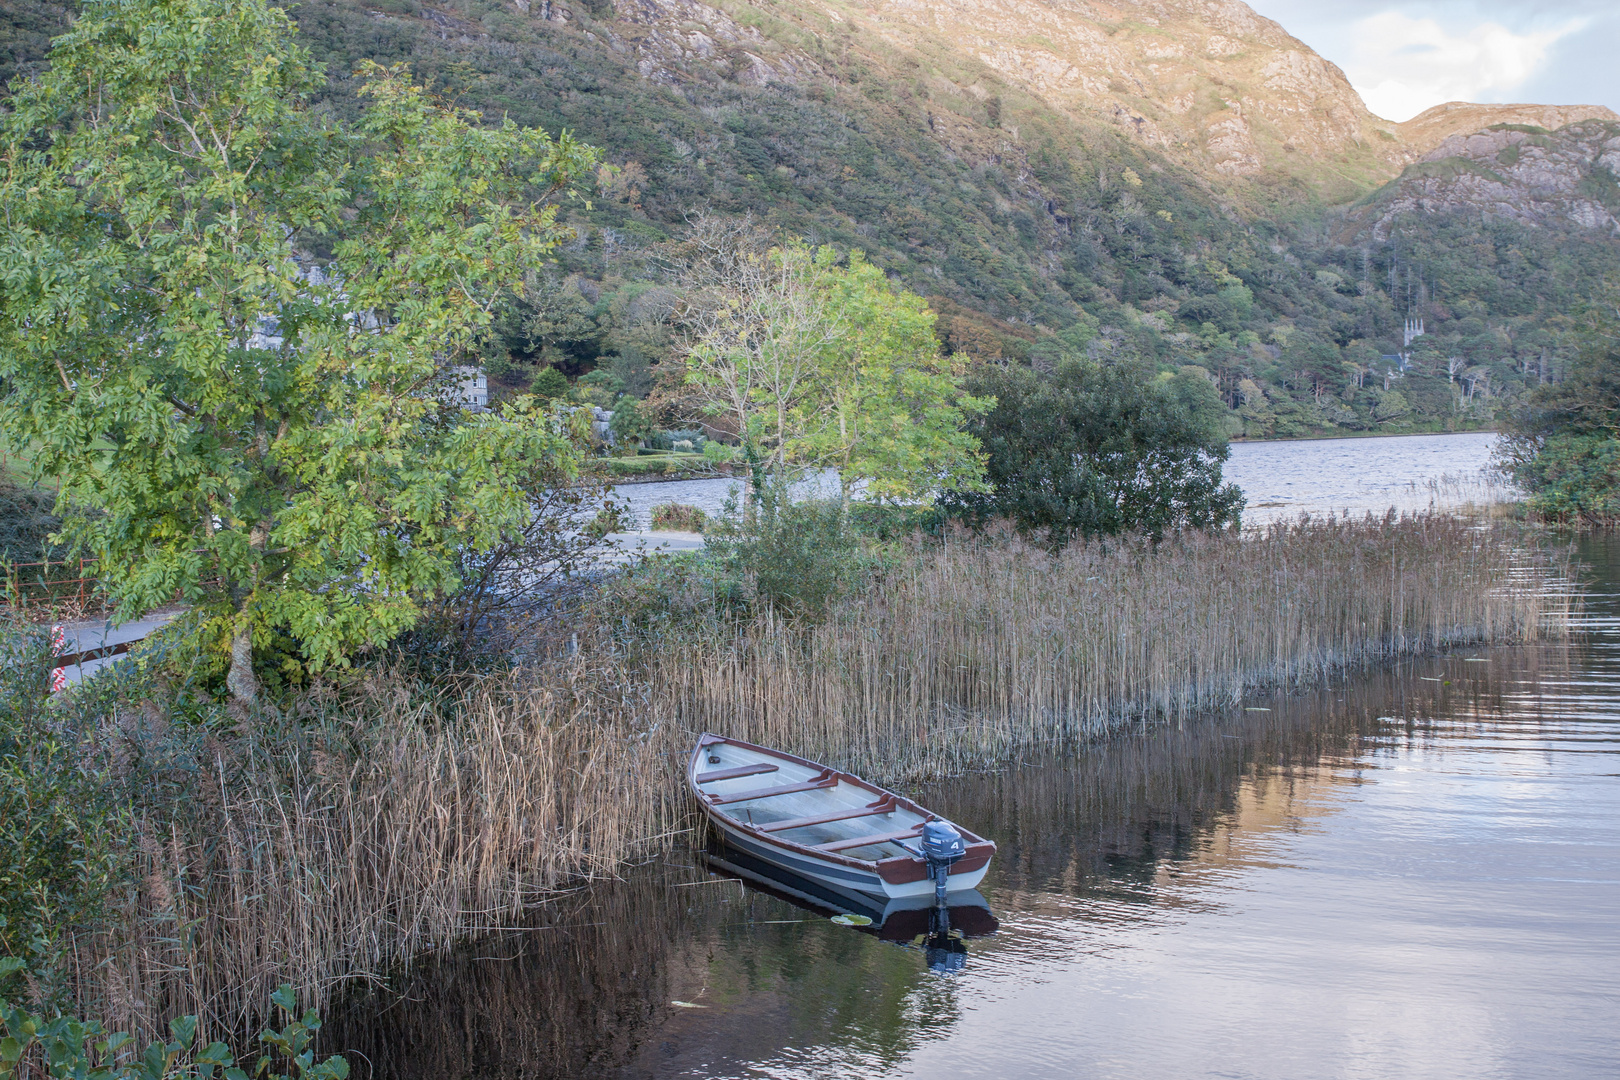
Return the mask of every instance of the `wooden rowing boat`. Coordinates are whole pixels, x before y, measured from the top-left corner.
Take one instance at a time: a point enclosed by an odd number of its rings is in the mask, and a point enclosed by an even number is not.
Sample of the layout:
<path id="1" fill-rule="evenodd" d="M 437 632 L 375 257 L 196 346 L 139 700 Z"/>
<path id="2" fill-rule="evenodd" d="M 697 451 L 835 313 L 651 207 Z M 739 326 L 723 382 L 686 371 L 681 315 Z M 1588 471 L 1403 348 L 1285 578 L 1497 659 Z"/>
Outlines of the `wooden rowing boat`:
<path id="1" fill-rule="evenodd" d="M 944 820 L 912 801 L 833 768 L 753 744 L 705 733 L 691 754 L 688 785 L 728 846 L 787 871 L 841 889 L 887 898 L 934 896 L 937 888 L 923 849 L 924 825 Z M 984 877 L 996 845 L 949 822 L 960 835 L 963 847 L 943 873 L 947 891 L 974 890 Z"/>

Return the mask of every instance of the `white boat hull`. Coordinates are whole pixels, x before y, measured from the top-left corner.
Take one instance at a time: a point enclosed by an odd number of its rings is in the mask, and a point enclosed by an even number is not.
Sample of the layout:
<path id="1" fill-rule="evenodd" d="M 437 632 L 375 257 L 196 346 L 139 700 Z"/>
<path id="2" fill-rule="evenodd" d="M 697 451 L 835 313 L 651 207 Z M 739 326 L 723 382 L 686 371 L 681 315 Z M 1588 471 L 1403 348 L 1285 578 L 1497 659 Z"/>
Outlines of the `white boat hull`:
<path id="1" fill-rule="evenodd" d="M 850 890 L 876 897 L 892 899 L 934 896 L 934 882 L 929 878 L 897 884 L 887 882 L 878 873 L 804 856 L 760 840 L 756 835 L 733 826 L 723 817 L 711 815 L 710 819 L 724 835 L 725 843 L 770 864 L 837 889 Z M 949 874 L 947 880 L 948 893 L 974 890 L 981 883 L 988 869 L 987 864 L 973 871 Z"/>

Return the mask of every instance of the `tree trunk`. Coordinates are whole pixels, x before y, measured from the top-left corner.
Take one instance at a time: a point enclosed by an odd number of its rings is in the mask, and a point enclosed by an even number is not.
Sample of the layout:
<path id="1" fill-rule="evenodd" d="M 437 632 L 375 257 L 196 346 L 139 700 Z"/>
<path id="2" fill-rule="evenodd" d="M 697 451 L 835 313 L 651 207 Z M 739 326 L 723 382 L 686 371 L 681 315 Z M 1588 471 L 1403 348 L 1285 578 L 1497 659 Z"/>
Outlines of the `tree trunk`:
<path id="1" fill-rule="evenodd" d="M 244 614 L 239 614 L 231 645 L 231 662 L 226 684 L 234 699 L 246 705 L 259 705 L 260 685 L 252 666 L 252 631 L 250 619 Z"/>

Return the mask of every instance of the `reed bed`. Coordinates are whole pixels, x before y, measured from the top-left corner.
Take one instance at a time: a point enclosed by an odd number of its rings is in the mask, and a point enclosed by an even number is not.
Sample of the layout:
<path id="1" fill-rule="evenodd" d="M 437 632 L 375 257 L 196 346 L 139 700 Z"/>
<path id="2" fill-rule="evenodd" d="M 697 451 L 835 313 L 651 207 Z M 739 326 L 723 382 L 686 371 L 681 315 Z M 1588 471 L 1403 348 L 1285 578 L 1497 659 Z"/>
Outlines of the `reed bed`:
<path id="1" fill-rule="evenodd" d="M 895 784 L 996 765 L 1029 747 L 1071 745 L 1149 716 L 1183 717 L 1261 688 L 1307 685 L 1345 668 L 1464 642 L 1512 642 L 1568 636 L 1574 593 L 1546 585 L 1568 569 L 1567 558 L 1526 544 L 1526 534 L 1504 523 L 1421 517 L 1296 522 L 1249 535 L 1186 536 L 1155 547 L 1134 541 L 1076 546 L 1055 555 L 1007 534 L 914 543 L 853 597 L 813 622 L 763 613 L 662 640 L 628 639 L 605 622 L 564 659 L 469 682 L 434 700 L 384 671 L 341 699 L 313 694 L 274 732 L 245 720 L 237 733 L 189 742 L 182 765 L 146 766 L 134 820 L 135 878 L 105 925 L 78 934 L 70 963 L 83 1014 L 149 1037 L 176 1014 L 198 1014 L 210 1038 L 253 1030 L 282 981 L 321 1007 L 344 985 L 378 980 L 461 939 L 527 923 L 533 906 L 580 877 L 611 875 L 637 855 L 665 848 L 694 823 L 679 771 L 694 733 L 706 729 L 777 745 Z M 112 773 L 134 774 L 129 748 L 163 741 L 125 716 L 98 735 Z"/>
<path id="2" fill-rule="evenodd" d="M 185 795 L 143 810 L 135 817 L 136 881 L 109 925 L 79 936 L 72 960 L 79 999 L 108 1029 L 155 1033 L 174 1015 L 197 1014 L 216 1038 L 251 1030 L 261 1022 L 276 986 L 290 982 L 307 1002 L 325 1003 L 341 984 L 377 979 L 466 936 L 520 924 L 536 900 L 583 877 L 612 874 L 630 858 L 668 840 L 687 810 L 663 744 L 633 726 L 644 716 L 645 689 L 576 663 L 548 673 L 548 680 L 490 679 L 466 687 L 450 711 L 425 706 L 389 677 L 375 678 L 348 707 L 364 727 L 352 741 L 340 717 L 308 720 L 302 733 L 246 737 L 237 745 L 211 738 L 195 753 Z"/>
<path id="3" fill-rule="evenodd" d="M 906 781 L 994 764 L 1029 746 L 1075 743 L 1146 716 L 1183 717 L 1202 709 L 1230 705 L 1254 689 L 1313 684 L 1335 671 L 1464 642 L 1513 642 L 1569 635 L 1571 594 L 1548 587 L 1548 576 L 1568 575 L 1567 557 L 1531 553 L 1513 527 L 1430 514 L 1402 517 L 1295 520 L 1249 534 L 1189 534 L 1155 547 L 1142 540 L 1070 546 L 1056 555 L 1011 535 L 959 535 L 939 546 L 919 547 L 878 585 L 815 624 L 792 623 L 767 612 L 719 644 L 659 649 L 648 661 L 655 682 L 670 689 L 684 724 L 780 746 L 891 781 Z"/>

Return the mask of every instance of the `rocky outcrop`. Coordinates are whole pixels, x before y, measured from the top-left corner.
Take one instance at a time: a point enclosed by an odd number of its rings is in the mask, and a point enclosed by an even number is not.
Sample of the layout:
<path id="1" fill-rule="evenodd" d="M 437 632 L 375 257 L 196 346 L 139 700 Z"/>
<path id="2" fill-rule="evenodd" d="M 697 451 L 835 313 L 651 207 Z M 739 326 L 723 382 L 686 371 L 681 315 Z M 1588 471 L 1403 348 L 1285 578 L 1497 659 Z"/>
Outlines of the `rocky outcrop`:
<path id="1" fill-rule="evenodd" d="M 1603 109 L 1610 119 L 1588 119 L 1554 131 L 1520 123 L 1498 125 L 1483 131 L 1451 135 L 1412 166 L 1351 219 L 1382 239 L 1401 216 L 1416 213 L 1476 213 L 1488 220 L 1509 220 L 1532 226 L 1580 227 L 1620 236 L 1620 119 Z"/>
<path id="2" fill-rule="evenodd" d="M 617 0 L 614 6 L 617 25 L 608 31 L 609 43 L 620 52 L 634 51 L 641 76 L 657 83 L 675 84 L 683 64 L 705 64 L 742 85 L 764 85 L 772 81 L 800 82 L 820 73 L 817 65 L 801 51 L 787 49 L 754 26 L 740 24 L 728 11 L 694 0 Z"/>
<path id="3" fill-rule="evenodd" d="M 1240 0 L 826 0 L 793 5 L 692 0 L 512 0 L 524 17 L 607 43 L 647 81 L 674 86 L 694 77 L 757 86 L 787 82 L 818 96 L 827 83 L 862 81 L 869 97 L 920 104 L 929 135 L 959 157 L 1002 160 L 1023 157 L 1020 117 L 1047 124 L 1055 113 L 1081 128 L 1112 125 L 1220 186 L 1240 187 L 1245 179 L 1313 189 L 1326 203 L 1348 203 L 1435 154 L 1450 139 L 1507 123 L 1556 130 L 1581 121 L 1620 121 L 1614 112 L 1595 106 L 1489 105 L 1450 102 L 1399 125 L 1372 115 L 1340 69 Z M 1478 197 L 1504 207 L 1521 190 L 1541 190 L 1542 181 L 1501 180 L 1477 171 L 1465 177 L 1428 177 L 1403 189 L 1404 206 Z M 422 9 L 441 37 L 467 41 L 481 33 L 478 25 L 433 8 Z M 1596 220 L 1596 210 L 1560 197 L 1558 214 Z"/>
<path id="4" fill-rule="evenodd" d="M 1579 105 L 1565 106 L 1527 104 L 1483 104 L 1452 101 L 1433 107 L 1398 125 L 1397 130 L 1402 141 L 1411 151 L 1414 160 L 1432 152 L 1452 136 L 1480 132 L 1497 125 L 1512 124 L 1532 126 L 1552 131 L 1586 120 L 1620 121 L 1620 116 L 1604 106 Z"/>

